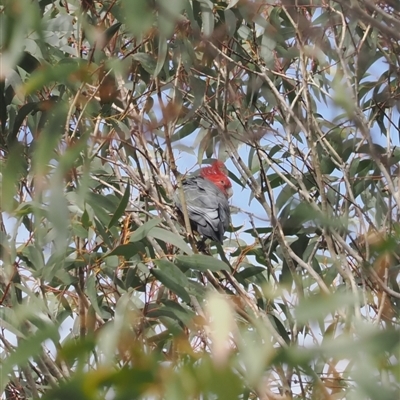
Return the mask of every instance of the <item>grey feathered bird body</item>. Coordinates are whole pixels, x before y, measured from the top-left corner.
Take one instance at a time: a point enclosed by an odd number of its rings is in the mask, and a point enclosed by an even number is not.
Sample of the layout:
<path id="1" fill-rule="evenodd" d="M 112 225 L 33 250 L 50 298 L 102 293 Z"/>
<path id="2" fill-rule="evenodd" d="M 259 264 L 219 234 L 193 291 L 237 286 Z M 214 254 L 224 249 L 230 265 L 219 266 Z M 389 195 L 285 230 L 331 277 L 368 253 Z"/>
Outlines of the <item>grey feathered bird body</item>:
<path id="1" fill-rule="evenodd" d="M 228 200 L 223 193 L 215 184 L 201 176 L 193 176 L 182 181 L 183 190 L 185 197 L 188 215 L 190 220 L 192 229 L 205 237 L 221 243 L 223 242 L 224 232 L 228 229 L 230 222 L 230 212 Z M 174 198 L 175 204 L 182 213 L 182 205 L 179 196 L 179 191 L 176 191 Z"/>

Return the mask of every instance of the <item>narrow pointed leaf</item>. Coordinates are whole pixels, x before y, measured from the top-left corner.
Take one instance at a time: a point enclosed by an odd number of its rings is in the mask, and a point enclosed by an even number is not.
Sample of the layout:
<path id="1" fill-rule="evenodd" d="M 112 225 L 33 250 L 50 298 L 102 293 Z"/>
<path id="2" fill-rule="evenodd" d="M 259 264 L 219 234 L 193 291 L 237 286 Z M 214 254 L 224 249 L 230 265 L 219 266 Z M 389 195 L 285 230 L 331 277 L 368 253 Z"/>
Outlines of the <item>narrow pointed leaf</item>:
<path id="1" fill-rule="evenodd" d="M 178 256 L 176 260 L 178 266 L 180 266 L 199 271 L 208 271 L 206 270 L 215 271 L 227 270 L 230 268 L 223 262 L 213 257 L 200 254 L 195 254 L 191 256 Z"/>

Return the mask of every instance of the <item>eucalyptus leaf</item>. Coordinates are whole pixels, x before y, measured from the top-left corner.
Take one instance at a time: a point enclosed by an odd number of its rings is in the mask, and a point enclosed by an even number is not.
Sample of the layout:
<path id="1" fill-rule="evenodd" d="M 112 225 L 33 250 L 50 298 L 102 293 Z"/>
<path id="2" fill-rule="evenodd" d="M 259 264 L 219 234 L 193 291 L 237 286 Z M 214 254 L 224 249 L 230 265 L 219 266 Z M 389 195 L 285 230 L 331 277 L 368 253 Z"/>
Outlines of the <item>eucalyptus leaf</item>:
<path id="1" fill-rule="evenodd" d="M 208 271 L 206 270 L 215 271 L 227 270 L 229 269 L 228 265 L 221 261 L 213 257 L 208 256 L 200 254 L 195 254 L 190 256 L 178 256 L 176 259 L 177 265 L 199 271 Z"/>

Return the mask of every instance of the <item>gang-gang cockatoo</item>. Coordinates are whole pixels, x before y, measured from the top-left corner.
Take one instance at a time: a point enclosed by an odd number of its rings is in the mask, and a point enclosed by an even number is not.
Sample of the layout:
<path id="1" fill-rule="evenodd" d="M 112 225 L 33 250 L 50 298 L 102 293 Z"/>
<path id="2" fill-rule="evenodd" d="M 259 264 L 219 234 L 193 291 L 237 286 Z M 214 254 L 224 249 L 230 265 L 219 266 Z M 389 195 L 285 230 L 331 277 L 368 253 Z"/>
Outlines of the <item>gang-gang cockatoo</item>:
<path id="1" fill-rule="evenodd" d="M 198 175 L 194 175 L 183 180 L 182 185 L 185 198 L 187 211 L 192 230 L 197 232 L 205 238 L 211 239 L 222 244 L 224 233 L 230 225 L 230 212 L 228 200 L 232 193 L 232 185 L 227 175 L 227 169 L 221 161 L 216 161 L 210 166 L 201 168 Z M 182 206 L 178 189 L 174 197 L 174 202 L 182 214 Z"/>

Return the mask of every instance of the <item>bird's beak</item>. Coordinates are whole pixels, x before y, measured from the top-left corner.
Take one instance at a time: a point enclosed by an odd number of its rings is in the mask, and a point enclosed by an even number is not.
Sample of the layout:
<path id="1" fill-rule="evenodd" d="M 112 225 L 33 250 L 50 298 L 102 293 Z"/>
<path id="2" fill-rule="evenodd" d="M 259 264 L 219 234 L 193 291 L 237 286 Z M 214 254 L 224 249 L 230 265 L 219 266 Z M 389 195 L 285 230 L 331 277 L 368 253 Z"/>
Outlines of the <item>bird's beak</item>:
<path id="1" fill-rule="evenodd" d="M 232 188 L 227 188 L 226 191 L 227 198 L 228 198 L 232 197 L 233 193 L 233 192 Z"/>

